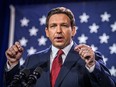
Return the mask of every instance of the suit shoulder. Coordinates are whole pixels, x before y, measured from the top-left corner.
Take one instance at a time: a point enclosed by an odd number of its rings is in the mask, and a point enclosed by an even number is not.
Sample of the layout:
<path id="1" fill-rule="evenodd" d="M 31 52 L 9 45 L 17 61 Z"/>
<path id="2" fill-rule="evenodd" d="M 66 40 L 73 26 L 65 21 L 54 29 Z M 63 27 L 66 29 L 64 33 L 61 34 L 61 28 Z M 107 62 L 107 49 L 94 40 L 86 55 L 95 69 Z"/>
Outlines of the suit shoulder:
<path id="1" fill-rule="evenodd" d="M 29 68 L 36 67 L 37 65 L 41 65 L 42 64 L 48 60 L 48 57 L 46 56 L 50 55 L 49 52 L 50 52 L 49 49 L 45 49 L 45 50 L 40 51 L 34 54 L 30 55 L 26 58 L 25 63 L 24 65 Z"/>
<path id="2" fill-rule="evenodd" d="M 48 49 L 42 50 L 41 51 L 34 53 L 37 54 L 42 54 L 47 53 L 50 49 L 51 48 L 46 48 Z"/>
<path id="3" fill-rule="evenodd" d="M 47 49 L 39 51 L 29 56 L 31 56 L 42 55 L 46 54 L 50 49 L 48 47 Z"/>

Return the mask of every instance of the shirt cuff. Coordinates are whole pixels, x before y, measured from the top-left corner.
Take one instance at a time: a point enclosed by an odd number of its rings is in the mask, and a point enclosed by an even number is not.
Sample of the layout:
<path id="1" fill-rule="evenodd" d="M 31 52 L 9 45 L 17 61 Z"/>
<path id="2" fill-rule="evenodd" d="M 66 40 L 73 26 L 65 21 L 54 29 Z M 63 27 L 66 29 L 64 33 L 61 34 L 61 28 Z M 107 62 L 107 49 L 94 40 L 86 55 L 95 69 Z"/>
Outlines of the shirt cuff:
<path id="1" fill-rule="evenodd" d="M 93 66 L 89 68 L 86 66 L 85 66 L 90 73 L 94 71 L 95 67 L 96 64 L 93 65 Z"/>
<path id="2" fill-rule="evenodd" d="M 15 64 L 11 66 L 9 64 L 7 60 L 6 65 L 6 70 L 9 71 L 13 69 L 17 64 Z"/>

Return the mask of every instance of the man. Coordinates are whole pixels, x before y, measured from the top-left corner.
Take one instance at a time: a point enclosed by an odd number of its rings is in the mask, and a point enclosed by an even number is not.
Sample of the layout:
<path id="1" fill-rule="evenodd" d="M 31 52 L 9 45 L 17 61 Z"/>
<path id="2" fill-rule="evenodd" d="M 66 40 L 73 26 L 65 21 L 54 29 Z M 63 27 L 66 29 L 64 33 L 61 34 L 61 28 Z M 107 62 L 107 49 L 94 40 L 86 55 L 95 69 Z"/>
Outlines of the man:
<path id="1" fill-rule="evenodd" d="M 68 9 L 64 7 L 59 7 L 51 10 L 48 14 L 46 21 L 46 30 L 45 28 L 46 35 L 50 40 L 52 44 L 49 48 L 45 50 L 32 55 L 27 58 L 24 64 L 21 68 L 19 68 L 19 59 L 20 59 L 23 52 L 23 48 L 21 46 L 19 42 L 17 42 L 6 51 L 7 61 L 7 65 L 5 74 L 5 78 L 7 86 L 12 82 L 13 78 L 13 76 L 19 72 L 21 70 L 19 69 L 25 68 L 32 70 L 39 66 L 41 67 L 43 71 L 41 74 L 41 75 L 33 85 L 35 87 L 115 87 L 114 83 L 108 70 L 105 66 L 101 56 L 98 52 L 94 52 L 90 46 L 83 44 L 78 45 L 72 40 L 76 33 L 75 24 L 75 19 L 73 13 Z"/>

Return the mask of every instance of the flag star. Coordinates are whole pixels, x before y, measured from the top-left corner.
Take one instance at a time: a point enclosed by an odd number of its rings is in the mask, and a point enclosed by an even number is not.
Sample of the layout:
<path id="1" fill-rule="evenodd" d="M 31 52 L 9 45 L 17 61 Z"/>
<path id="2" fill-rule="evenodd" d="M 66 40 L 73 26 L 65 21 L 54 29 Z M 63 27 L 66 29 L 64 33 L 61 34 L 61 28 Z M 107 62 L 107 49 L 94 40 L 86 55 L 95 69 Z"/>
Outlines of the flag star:
<path id="1" fill-rule="evenodd" d="M 28 20 L 25 16 L 24 18 L 20 20 L 21 24 L 22 27 L 27 26 L 28 26 L 29 20 L 29 18 Z"/>
<path id="2" fill-rule="evenodd" d="M 22 57 L 20 60 L 20 65 L 23 65 L 25 61 Z"/>
<path id="3" fill-rule="evenodd" d="M 46 24 L 46 16 L 43 15 L 40 19 L 39 17 L 40 25 L 42 25 Z"/>
<path id="4" fill-rule="evenodd" d="M 107 34 L 106 36 L 106 32 L 105 34 L 104 32 L 102 36 L 99 36 L 100 42 L 101 43 L 108 43 L 109 36 Z"/>
<path id="5" fill-rule="evenodd" d="M 109 68 L 109 70 L 112 76 L 116 76 L 116 69 L 113 65 L 110 70 Z"/>
<path id="6" fill-rule="evenodd" d="M 24 37 L 23 36 L 21 40 L 19 40 L 19 41 L 22 47 L 23 46 L 27 46 L 27 44 L 28 40 Z"/>
<path id="7" fill-rule="evenodd" d="M 106 62 L 108 61 L 108 58 L 105 58 L 103 54 L 102 56 L 103 60 L 106 66 Z"/>
<path id="8" fill-rule="evenodd" d="M 89 38 L 83 34 L 79 37 L 78 36 L 79 43 L 86 43 L 86 40 Z"/>
<path id="9" fill-rule="evenodd" d="M 38 39 L 39 45 L 39 46 L 44 45 L 46 45 L 47 38 L 43 37 L 45 36 L 40 36 L 42 37 Z"/>
<path id="10" fill-rule="evenodd" d="M 97 31 L 99 28 L 99 26 L 94 23 L 90 26 L 89 25 L 90 33 L 97 33 L 99 31 Z"/>
<path id="11" fill-rule="evenodd" d="M 111 24 L 112 32 L 115 32 L 116 30 L 116 22 L 113 24 Z"/>
<path id="12" fill-rule="evenodd" d="M 92 44 L 91 47 L 93 50 L 94 51 L 98 50 L 98 48 L 93 45 L 95 44 Z"/>
<path id="13" fill-rule="evenodd" d="M 29 31 L 30 32 L 30 36 L 36 36 L 38 31 L 38 29 L 33 26 Z"/>
<path id="14" fill-rule="evenodd" d="M 81 23 L 85 23 L 83 22 L 87 23 L 88 21 L 89 15 L 88 15 L 85 13 L 83 13 L 83 14 L 79 16 L 80 20 Z"/>
<path id="15" fill-rule="evenodd" d="M 110 55 L 111 54 L 115 53 L 116 55 L 116 44 L 114 43 L 113 45 L 109 47 L 110 51 Z"/>
<path id="16" fill-rule="evenodd" d="M 106 22 L 105 21 L 109 22 L 109 18 L 112 16 L 106 12 L 105 11 L 103 15 L 102 13 L 100 16 L 102 18 L 102 22 Z"/>
<path id="17" fill-rule="evenodd" d="M 31 55 L 35 53 L 36 51 L 37 50 L 32 47 L 29 47 L 31 48 L 27 50 L 29 56 L 30 55 Z"/>

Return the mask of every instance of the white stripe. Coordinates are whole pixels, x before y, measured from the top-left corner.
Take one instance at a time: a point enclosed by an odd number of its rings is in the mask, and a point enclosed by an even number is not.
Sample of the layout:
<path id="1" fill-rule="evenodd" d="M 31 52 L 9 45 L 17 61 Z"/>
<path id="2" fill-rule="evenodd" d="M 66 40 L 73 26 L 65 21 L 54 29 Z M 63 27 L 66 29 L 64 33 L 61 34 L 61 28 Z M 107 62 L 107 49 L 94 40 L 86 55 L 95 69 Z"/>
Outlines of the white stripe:
<path id="1" fill-rule="evenodd" d="M 15 22 L 15 9 L 13 5 L 11 5 L 9 6 L 10 10 L 10 24 L 9 37 L 9 44 L 8 45 L 9 47 L 13 45 L 14 39 L 14 34 Z"/>

